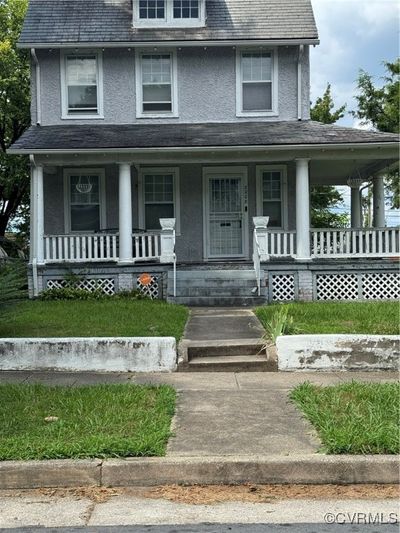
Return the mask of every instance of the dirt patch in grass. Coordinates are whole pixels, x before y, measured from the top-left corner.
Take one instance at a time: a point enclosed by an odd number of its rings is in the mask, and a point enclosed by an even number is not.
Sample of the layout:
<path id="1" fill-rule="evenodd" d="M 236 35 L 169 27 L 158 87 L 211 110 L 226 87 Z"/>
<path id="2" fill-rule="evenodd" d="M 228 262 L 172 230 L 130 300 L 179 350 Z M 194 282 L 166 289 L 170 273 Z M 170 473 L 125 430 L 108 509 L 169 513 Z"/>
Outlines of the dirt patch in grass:
<path id="1" fill-rule="evenodd" d="M 154 488 L 145 492 L 144 496 L 149 498 L 164 499 L 175 502 L 188 504 L 203 505 L 234 501 L 257 503 L 266 503 L 279 500 L 290 499 L 313 499 L 317 500 L 332 499 L 393 499 L 399 497 L 399 487 L 395 485 L 350 485 L 346 486 L 334 485 L 256 485 L 251 484 L 235 486 L 197 486 L 187 487 L 174 485 Z"/>
<path id="2" fill-rule="evenodd" d="M 62 489 L 47 489 L 8 491 L 0 491 L 0 496 L 7 497 L 42 496 L 56 499 L 69 498 L 77 500 L 89 500 L 95 503 L 104 503 L 115 497 L 122 496 L 167 500 L 172 502 L 193 505 L 210 505 L 227 502 L 270 503 L 288 499 L 327 500 L 398 499 L 400 495 L 399 485 L 262 485 L 246 484 L 242 485 L 180 486 L 176 485 L 147 488 L 134 487 L 130 488 L 84 487 Z"/>

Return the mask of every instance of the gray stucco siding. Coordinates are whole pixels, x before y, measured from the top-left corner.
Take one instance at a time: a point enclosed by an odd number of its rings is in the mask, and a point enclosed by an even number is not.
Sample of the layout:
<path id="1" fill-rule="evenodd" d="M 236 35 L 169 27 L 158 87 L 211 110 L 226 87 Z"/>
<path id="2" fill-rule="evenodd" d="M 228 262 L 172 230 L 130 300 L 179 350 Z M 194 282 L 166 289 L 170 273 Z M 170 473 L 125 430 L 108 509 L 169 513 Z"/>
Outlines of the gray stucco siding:
<path id="1" fill-rule="evenodd" d="M 226 122 L 254 120 L 254 117 L 237 118 L 236 113 L 236 50 L 232 47 L 189 48 L 177 49 L 178 91 L 178 118 L 145 119 L 136 117 L 135 54 L 135 49 L 106 49 L 103 53 L 103 85 L 104 119 L 96 118 L 87 120 L 79 119 L 62 119 L 60 50 L 41 50 L 37 51 L 41 69 L 41 95 L 42 125 L 79 124 L 118 124 L 178 122 L 185 123 Z M 298 47 L 278 47 L 278 81 L 279 113 L 278 117 L 257 117 L 258 121 L 297 120 L 297 67 Z M 309 113 L 309 50 L 306 46 L 302 62 L 303 72 L 303 116 L 308 119 Z M 35 76 L 32 76 L 32 122 L 36 124 L 35 83 Z"/>
<path id="2" fill-rule="evenodd" d="M 203 204 L 205 200 L 203 196 L 203 169 L 211 165 L 193 164 L 179 165 L 179 178 L 180 231 L 178 231 L 176 247 L 179 262 L 201 262 L 204 258 L 203 234 L 204 230 Z M 64 195 L 64 169 L 60 167 L 54 167 L 45 172 L 44 180 L 45 234 L 65 234 L 65 209 L 66 203 Z M 105 195 L 106 229 L 117 229 L 119 224 L 118 207 L 118 165 L 108 165 L 104 167 L 105 173 Z M 256 163 L 248 163 L 243 165 L 248 168 L 248 225 L 249 259 L 252 254 L 252 237 L 253 231 L 252 218 L 257 215 Z M 287 205 L 289 229 L 295 229 L 295 167 L 293 163 L 288 163 L 288 180 Z M 132 166 L 132 202 L 133 228 L 139 228 L 139 216 L 138 179 L 137 172 Z"/>

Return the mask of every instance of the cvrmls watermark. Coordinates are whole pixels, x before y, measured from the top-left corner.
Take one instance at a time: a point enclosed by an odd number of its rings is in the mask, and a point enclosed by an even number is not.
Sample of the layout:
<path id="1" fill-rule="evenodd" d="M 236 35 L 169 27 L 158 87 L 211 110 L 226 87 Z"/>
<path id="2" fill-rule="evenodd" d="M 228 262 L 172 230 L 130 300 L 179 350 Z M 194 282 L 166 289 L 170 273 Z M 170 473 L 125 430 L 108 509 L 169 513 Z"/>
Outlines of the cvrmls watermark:
<path id="1" fill-rule="evenodd" d="M 324 516 L 324 522 L 328 524 L 337 524 L 342 525 L 346 524 L 355 525 L 376 525 L 399 524 L 399 517 L 397 513 L 364 513 L 360 512 L 348 513 L 343 512 L 333 513 L 328 512 Z"/>

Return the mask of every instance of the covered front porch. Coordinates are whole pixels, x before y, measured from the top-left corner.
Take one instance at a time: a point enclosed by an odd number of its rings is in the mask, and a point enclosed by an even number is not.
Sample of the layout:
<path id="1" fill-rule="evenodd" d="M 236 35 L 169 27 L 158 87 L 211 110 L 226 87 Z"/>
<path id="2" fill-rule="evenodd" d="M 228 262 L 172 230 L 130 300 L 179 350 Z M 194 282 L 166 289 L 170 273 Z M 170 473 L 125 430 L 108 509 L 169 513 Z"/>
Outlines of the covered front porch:
<path id="1" fill-rule="evenodd" d="M 32 166 L 31 263 L 33 270 L 79 268 L 94 271 L 99 275 L 107 271 L 168 271 L 176 264 L 178 273 L 186 268 L 242 268 L 252 271 L 257 294 L 264 295 L 267 284 L 264 274 L 276 268 L 299 272 L 300 278 L 315 265 L 323 264 L 337 273 L 356 261 L 392 264 L 390 260 L 400 256 L 400 230 L 385 225 L 384 173 L 397 164 L 397 139 L 395 135 L 361 131 L 309 122 L 267 123 L 117 126 L 55 126 L 31 128 L 13 148 L 14 153 L 30 153 Z M 351 227 L 340 229 L 312 228 L 310 222 L 310 188 L 315 185 L 339 185 L 351 188 Z M 373 182 L 373 219 L 371 227 L 362 227 L 360 186 L 367 182 Z"/>

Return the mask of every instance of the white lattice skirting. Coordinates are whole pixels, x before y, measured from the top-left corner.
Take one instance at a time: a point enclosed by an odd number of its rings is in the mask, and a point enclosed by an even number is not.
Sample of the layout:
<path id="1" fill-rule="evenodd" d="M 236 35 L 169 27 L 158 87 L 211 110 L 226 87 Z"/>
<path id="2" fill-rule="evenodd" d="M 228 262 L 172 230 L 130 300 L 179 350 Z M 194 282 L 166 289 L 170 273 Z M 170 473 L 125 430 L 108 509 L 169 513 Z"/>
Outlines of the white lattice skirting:
<path id="1" fill-rule="evenodd" d="M 77 282 L 75 285 L 76 288 L 86 290 L 92 292 L 96 290 L 101 290 L 104 294 L 111 295 L 115 294 L 115 283 L 114 279 L 110 278 L 88 278 Z M 51 279 L 47 281 L 46 288 L 49 289 L 57 289 L 64 288 L 70 284 L 67 280 L 59 279 Z"/>
<path id="2" fill-rule="evenodd" d="M 318 300 L 355 300 L 359 299 L 376 300 L 392 300 L 400 298 L 400 273 L 392 273 L 385 272 L 381 273 L 371 273 L 359 274 L 355 273 L 333 274 L 316 274 L 316 295 Z"/>
<path id="3" fill-rule="evenodd" d="M 284 274 L 280 275 L 272 275 L 272 300 L 281 302 L 284 301 L 291 301 L 295 300 L 295 278 L 293 274 Z"/>
<path id="4" fill-rule="evenodd" d="M 151 280 L 149 283 L 143 284 L 141 281 L 140 277 L 137 278 L 137 290 L 143 295 L 152 299 L 158 299 L 159 297 L 159 282 L 158 277 L 154 276 L 151 276 Z"/>

